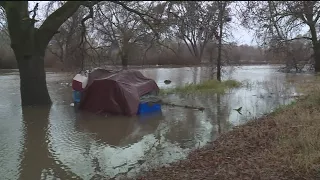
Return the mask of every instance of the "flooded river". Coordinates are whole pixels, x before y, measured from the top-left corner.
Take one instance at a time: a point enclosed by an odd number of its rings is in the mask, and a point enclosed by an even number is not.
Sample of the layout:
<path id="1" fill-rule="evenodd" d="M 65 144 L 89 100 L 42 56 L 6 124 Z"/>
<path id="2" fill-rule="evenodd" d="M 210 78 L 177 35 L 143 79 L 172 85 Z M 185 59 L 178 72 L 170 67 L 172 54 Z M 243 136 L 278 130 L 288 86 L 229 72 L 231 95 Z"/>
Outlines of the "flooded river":
<path id="1" fill-rule="evenodd" d="M 28 180 L 47 179 L 108 179 L 126 176 L 132 177 L 137 173 L 148 168 L 161 166 L 186 157 L 191 150 L 202 146 L 218 137 L 220 133 L 230 130 L 234 126 L 245 123 L 249 119 L 259 116 L 270 111 L 280 105 L 290 102 L 296 91 L 287 79 L 293 79 L 297 76 L 312 76 L 310 75 L 290 75 L 277 72 L 275 66 L 243 66 L 238 68 L 227 68 L 224 79 L 232 78 L 243 82 L 244 86 L 238 89 L 231 90 L 223 95 L 204 93 L 193 95 L 170 95 L 164 99 L 176 104 L 200 106 L 206 108 L 203 112 L 184 108 L 163 106 L 162 113 L 149 117 L 134 117 L 130 118 L 118 117 L 103 117 L 76 111 L 70 104 L 72 100 L 71 93 L 71 87 L 64 84 L 70 81 L 70 74 L 64 73 L 47 73 L 47 82 L 51 97 L 54 102 L 51 108 L 20 108 L 19 79 L 18 72 L 0 70 L 1 97 L 0 106 L 0 178 L 7 180 L 24 179 Z M 140 70 L 146 76 L 154 79 L 161 88 L 165 88 L 182 85 L 189 82 L 197 83 L 211 77 L 210 68 L 202 67 L 187 67 L 185 68 L 156 68 Z M 167 86 L 162 82 L 167 79 L 173 80 L 171 84 Z M 242 107 L 242 115 L 232 109 Z"/>

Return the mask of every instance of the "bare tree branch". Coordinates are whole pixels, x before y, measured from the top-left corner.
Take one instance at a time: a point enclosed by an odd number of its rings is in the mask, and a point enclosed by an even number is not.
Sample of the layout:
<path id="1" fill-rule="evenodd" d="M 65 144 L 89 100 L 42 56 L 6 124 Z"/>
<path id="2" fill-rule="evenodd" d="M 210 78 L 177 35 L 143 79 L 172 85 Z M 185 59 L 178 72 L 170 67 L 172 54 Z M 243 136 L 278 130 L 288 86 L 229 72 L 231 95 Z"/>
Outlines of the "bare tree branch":
<path id="1" fill-rule="evenodd" d="M 304 39 L 308 40 L 312 40 L 312 38 L 308 37 L 298 37 L 294 38 L 281 41 L 283 42 L 288 42 L 298 40 Z"/>
<path id="2" fill-rule="evenodd" d="M 130 8 L 125 4 L 119 1 L 109 1 L 119 5 L 123 6 L 122 7 L 130 12 L 132 12 L 138 15 L 145 24 L 149 26 L 152 31 L 154 32 L 156 37 L 159 38 L 159 36 L 158 32 L 156 32 L 154 28 L 145 18 L 145 16 L 149 17 L 155 20 L 157 19 L 147 14 L 143 13 L 140 12 L 131 8 Z"/>
<path id="3" fill-rule="evenodd" d="M 87 4 L 86 3 L 86 7 L 90 8 L 89 9 L 89 14 L 82 19 L 81 22 L 82 29 L 81 36 L 81 40 L 79 46 L 79 47 L 83 46 L 81 51 L 82 55 L 81 71 L 82 70 L 84 69 L 84 53 L 86 53 L 85 49 L 85 45 L 88 44 L 89 44 L 86 38 L 86 28 L 85 23 L 88 19 L 93 18 L 93 4 L 89 4 L 91 3 Z M 85 41 L 86 43 L 83 42 Z"/>
<path id="4" fill-rule="evenodd" d="M 170 50 L 178 57 L 179 57 L 179 54 L 172 48 L 163 43 L 162 43 L 159 41 L 157 41 L 158 44 Z"/>
<path id="5" fill-rule="evenodd" d="M 85 17 L 83 18 L 81 22 L 82 28 L 82 38 L 80 44 L 81 46 L 82 44 L 86 34 L 86 28 L 85 23 L 88 19 L 93 18 L 93 6 L 91 5 L 86 6 L 89 8 L 89 14 Z"/>
<path id="6" fill-rule="evenodd" d="M 29 11 L 29 15 L 32 11 L 33 13 L 32 20 L 35 20 L 35 17 L 38 9 L 39 3 L 36 3 L 36 4 L 33 9 L 34 10 Z"/>
<path id="7" fill-rule="evenodd" d="M 55 35 L 57 30 L 68 18 L 74 14 L 83 3 L 84 2 L 78 1 L 67 1 L 65 4 L 50 15 L 47 18 L 40 27 L 37 32 L 37 37 L 39 38 L 38 40 L 41 47 L 46 47 L 46 46 L 54 35 Z"/>

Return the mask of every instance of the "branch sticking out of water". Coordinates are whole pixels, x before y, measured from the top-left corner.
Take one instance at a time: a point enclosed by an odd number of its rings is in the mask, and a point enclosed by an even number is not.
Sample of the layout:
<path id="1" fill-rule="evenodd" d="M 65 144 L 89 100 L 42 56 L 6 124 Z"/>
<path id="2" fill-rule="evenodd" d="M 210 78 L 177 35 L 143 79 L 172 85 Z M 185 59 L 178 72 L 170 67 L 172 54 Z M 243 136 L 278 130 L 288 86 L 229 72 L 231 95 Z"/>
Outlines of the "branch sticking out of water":
<path id="1" fill-rule="evenodd" d="M 206 108 L 202 107 L 198 107 L 185 105 L 181 105 L 165 102 L 161 102 L 162 105 L 165 105 L 177 107 L 181 107 L 191 109 L 195 109 L 201 111 L 202 111 Z"/>

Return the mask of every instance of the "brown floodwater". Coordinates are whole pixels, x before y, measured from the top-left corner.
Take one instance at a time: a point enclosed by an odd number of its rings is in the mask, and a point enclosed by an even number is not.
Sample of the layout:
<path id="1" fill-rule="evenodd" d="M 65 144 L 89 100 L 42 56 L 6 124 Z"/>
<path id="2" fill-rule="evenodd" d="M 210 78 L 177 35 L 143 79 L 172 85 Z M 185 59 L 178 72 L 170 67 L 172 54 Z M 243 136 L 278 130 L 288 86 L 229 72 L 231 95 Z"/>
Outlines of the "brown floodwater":
<path id="1" fill-rule="evenodd" d="M 294 86 L 288 81 L 298 77 L 312 77 L 312 75 L 302 74 L 284 74 L 276 71 L 276 66 L 244 66 L 240 67 L 227 67 L 223 79 L 232 78 L 243 82 L 244 86 L 238 89 L 230 90 L 224 95 L 205 93 L 194 95 L 170 95 L 164 99 L 174 104 L 199 106 L 207 108 L 202 112 L 195 110 L 177 107 L 162 106 L 162 113 L 143 117 L 105 117 L 77 111 L 74 107 L 70 106 L 72 100 L 71 93 L 71 87 L 65 83 L 70 83 L 70 73 L 47 73 L 47 81 L 50 94 L 54 104 L 49 108 L 20 108 L 19 76 L 17 71 L 9 70 L 0 70 L 1 97 L 0 106 L 0 178 L 12 180 L 19 179 L 26 180 L 49 179 L 105 179 L 125 177 L 132 177 L 143 170 L 150 168 L 162 166 L 177 160 L 185 158 L 191 150 L 202 146 L 218 137 L 220 133 L 230 130 L 234 126 L 245 123 L 249 119 L 260 116 L 283 104 L 291 102 L 296 92 Z M 154 79 L 162 89 L 182 85 L 186 83 L 197 83 L 211 77 L 210 67 L 187 67 L 185 68 L 156 68 L 140 70 L 146 76 Z M 167 86 L 162 82 L 167 79 L 173 80 L 171 84 Z M 242 115 L 232 109 L 242 107 Z"/>

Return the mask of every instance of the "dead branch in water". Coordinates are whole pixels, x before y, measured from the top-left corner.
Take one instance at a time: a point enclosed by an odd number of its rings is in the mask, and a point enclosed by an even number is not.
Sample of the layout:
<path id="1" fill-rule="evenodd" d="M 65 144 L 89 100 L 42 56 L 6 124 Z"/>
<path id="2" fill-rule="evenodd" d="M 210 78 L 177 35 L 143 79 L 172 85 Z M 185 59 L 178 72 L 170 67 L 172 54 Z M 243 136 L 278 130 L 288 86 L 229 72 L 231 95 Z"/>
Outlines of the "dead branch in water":
<path id="1" fill-rule="evenodd" d="M 162 105 L 166 105 L 176 107 L 181 107 L 191 109 L 200 110 L 198 111 L 202 111 L 206 108 L 202 107 L 198 107 L 185 105 L 181 105 L 165 102 L 161 102 Z"/>

